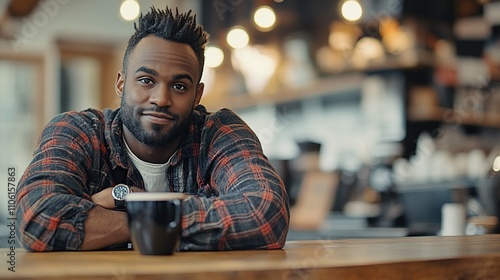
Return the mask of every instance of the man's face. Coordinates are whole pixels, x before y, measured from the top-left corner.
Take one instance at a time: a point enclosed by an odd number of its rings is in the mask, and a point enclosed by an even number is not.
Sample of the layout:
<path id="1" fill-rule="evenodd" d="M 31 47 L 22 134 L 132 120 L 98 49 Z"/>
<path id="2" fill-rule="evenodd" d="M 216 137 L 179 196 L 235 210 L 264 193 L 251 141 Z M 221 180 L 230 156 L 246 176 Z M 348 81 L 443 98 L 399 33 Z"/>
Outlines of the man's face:
<path id="1" fill-rule="evenodd" d="M 199 63 L 193 50 L 189 45 L 170 41 L 151 36 L 141 40 L 130 54 L 126 74 L 119 72 L 116 84 L 117 93 L 122 97 L 121 103 L 122 119 L 124 125 L 138 141 L 149 146 L 166 146 L 181 139 L 187 128 L 189 117 L 193 109 L 200 101 L 203 91 L 203 83 L 198 84 L 200 77 Z"/>

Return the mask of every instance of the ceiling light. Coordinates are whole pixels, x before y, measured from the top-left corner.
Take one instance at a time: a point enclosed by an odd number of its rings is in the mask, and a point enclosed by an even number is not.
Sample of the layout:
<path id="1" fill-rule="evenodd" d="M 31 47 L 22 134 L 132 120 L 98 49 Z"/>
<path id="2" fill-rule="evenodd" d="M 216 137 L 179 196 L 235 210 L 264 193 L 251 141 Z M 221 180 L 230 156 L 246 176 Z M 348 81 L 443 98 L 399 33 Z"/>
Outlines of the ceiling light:
<path id="1" fill-rule="evenodd" d="M 493 168 L 494 171 L 496 172 L 500 171 L 500 156 L 497 156 L 494 161 Z"/>
<path id="2" fill-rule="evenodd" d="M 120 9 L 120 14 L 122 18 L 128 21 L 132 21 L 136 19 L 139 15 L 140 11 L 140 7 L 138 2 L 135 0 L 126 0 L 122 2 Z"/>
<path id="3" fill-rule="evenodd" d="M 276 17 L 275 13 L 273 9 L 267 6 L 262 6 L 258 8 L 254 14 L 254 23 L 264 31 L 268 31 L 272 28 L 276 21 Z"/>
<path id="4" fill-rule="evenodd" d="M 360 19 L 362 15 L 362 8 L 358 1 L 354 0 L 347 0 L 342 4 L 341 11 L 342 15 L 346 20 L 351 21 L 356 21 Z"/>
<path id="5" fill-rule="evenodd" d="M 241 27 L 235 27 L 229 31 L 227 35 L 227 41 L 230 46 L 235 49 L 243 48 L 244 47 L 248 45 L 249 41 L 249 36 L 245 29 Z"/>
<path id="6" fill-rule="evenodd" d="M 219 48 L 214 46 L 210 46 L 209 48 L 208 46 L 205 52 L 205 65 L 210 68 L 216 68 L 221 65 L 224 59 L 224 55 L 223 51 Z"/>

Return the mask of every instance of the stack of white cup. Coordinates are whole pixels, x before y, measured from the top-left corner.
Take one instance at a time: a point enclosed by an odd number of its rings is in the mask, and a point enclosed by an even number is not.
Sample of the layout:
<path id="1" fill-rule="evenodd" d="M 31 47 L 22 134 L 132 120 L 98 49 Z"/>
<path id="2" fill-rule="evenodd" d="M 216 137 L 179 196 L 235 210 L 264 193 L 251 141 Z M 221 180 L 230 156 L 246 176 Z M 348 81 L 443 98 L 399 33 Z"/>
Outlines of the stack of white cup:
<path id="1" fill-rule="evenodd" d="M 464 205 L 459 203 L 447 203 L 442 206 L 442 221 L 441 236 L 450 236 L 463 235 L 465 234 L 466 220 L 466 209 Z"/>

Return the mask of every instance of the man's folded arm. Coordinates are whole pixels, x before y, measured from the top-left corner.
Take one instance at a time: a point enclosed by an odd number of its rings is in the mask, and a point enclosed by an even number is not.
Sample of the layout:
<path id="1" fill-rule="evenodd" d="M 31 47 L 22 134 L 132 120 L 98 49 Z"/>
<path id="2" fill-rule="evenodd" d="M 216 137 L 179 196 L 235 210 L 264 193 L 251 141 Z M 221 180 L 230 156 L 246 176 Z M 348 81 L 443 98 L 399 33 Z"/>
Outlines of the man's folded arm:
<path id="1" fill-rule="evenodd" d="M 100 217 L 99 213 L 91 199 L 90 192 L 86 187 L 89 171 L 92 167 L 91 152 L 94 148 L 91 143 L 97 143 L 81 132 L 81 130 L 92 131 L 90 125 L 82 120 L 69 114 L 63 114 L 54 118 L 45 128 L 33 159 L 20 180 L 17 192 L 16 215 L 19 227 L 17 229 L 18 238 L 23 247 L 31 251 L 76 250 L 81 250 L 85 239 L 89 240 L 89 236 L 85 236 L 85 224 L 88 217 Z"/>
<path id="2" fill-rule="evenodd" d="M 259 141 L 253 132 L 242 122 L 236 121 L 224 129 L 216 129 L 210 149 L 213 156 L 209 158 L 207 172 L 210 176 L 210 187 L 219 192 L 219 197 L 189 197 L 183 205 L 184 211 L 184 225 L 182 249 L 201 250 L 258 249 L 275 249 L 282 248 L 285 242 L 289 224 L 289 211 L 288 198 L 282 181 L 263 153 Z"/>

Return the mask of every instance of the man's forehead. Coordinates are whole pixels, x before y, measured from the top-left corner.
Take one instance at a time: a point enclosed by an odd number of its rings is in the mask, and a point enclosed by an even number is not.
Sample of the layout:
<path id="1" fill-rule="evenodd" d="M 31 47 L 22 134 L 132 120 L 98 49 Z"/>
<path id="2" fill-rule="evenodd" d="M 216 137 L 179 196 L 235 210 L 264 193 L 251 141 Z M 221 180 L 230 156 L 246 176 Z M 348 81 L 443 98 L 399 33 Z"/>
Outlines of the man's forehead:
<path id="1" fill-rule="evenodd" d="M 152 36 L 144 38 L 139 42 L 131 53 L 129 59 L 129 67 L 134 65 L 146 63 L 152 64 L 159 63 L 166 60 L 173 62 L 185 67 L 192 68 L 193 71 L 199 71 L 199 65 L 197 57 L 190 45 L 184 43 L 180 43 L 156 37 Z M 129 69 L 130 70 L 135 71 L 135 69 Z"/>

